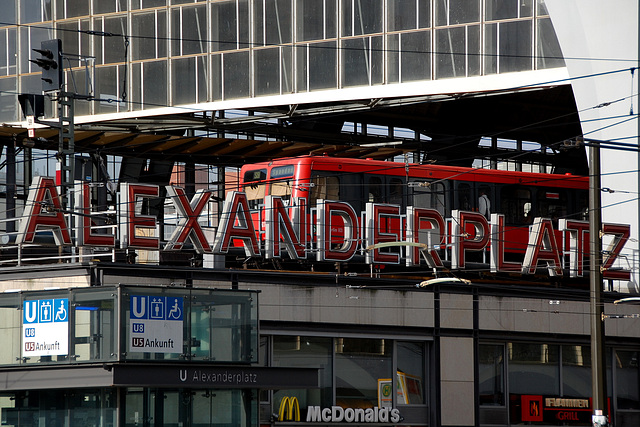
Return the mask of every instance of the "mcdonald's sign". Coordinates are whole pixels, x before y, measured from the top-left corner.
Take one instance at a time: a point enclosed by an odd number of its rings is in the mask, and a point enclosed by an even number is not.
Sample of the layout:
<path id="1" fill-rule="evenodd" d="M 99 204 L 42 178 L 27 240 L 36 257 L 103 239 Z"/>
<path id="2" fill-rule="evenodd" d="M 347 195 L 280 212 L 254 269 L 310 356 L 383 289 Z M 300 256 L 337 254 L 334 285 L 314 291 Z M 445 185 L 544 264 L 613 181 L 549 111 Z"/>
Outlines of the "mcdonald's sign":
<path id="1" fill-rule="evenodd" d="M 293 421 L 300 422 L 300 410 L 299 403 L 297 397 L 292 397 L 284 396 L 281 401 L 279 406 L 278 421 Z"/>

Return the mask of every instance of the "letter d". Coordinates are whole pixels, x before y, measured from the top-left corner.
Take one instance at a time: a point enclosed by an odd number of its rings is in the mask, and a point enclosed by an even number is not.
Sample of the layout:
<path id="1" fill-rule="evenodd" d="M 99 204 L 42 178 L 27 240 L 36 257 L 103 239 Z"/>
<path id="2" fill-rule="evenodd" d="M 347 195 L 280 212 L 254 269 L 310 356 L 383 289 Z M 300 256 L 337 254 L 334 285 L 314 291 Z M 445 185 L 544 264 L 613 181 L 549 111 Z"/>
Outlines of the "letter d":
<path id="1" fill-rule="evenodd" d="M 332 422 L 340 422 L 343 420 L 344 416 L 344 410 L 342 407 L 338 406 L 332 406 Z"/>

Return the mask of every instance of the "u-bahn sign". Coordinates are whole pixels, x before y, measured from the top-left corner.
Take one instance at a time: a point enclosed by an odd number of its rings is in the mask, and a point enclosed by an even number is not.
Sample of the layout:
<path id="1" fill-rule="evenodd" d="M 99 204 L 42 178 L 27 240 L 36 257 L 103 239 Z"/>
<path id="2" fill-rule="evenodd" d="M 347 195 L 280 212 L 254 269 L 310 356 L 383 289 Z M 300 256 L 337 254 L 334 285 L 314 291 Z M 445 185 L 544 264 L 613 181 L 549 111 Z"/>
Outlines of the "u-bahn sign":
<path id="1" fill-rule="evenodd" d="M 521 263 L 510 260 L 504 255 L 509 251 L 504 215 L 494 212 L 489 220 L 477 212 L 454 210 L 448 223 L 438 210 L 409 206 L 404 213 L 399 205 L 374 203 L 366 203 L 366 211 L 359 215 L 350 204 L 342 201 L 318 200 L 313 217 L 309 214 L 305 199 L 295 199 L 289 207 L 281 197 L 267 195 L 264 200 L 264 217 L 252 213 L 245 193 L 234 191 L 227 194 L 215 237 L 209 240 L 198 220 L 204 213 L 211 197 L 211 192 L 198 191 L 190 201 L 182 188 L 167 186 L 167 191 L 181 219 L 173 234 L 161 249 L 157 230 L 159 225 L 156 217 L 140 213 L 136 206 L 146 199 L 160 197 L 157 185 L 120 183 L 120 194 L 118 234 L 98 234 L 91 219 L 90 188 L 87 182 L 77 182 L 75 186 L 75 241 L 59 200 L 54 178 L 36 177 L 31 187 L 16 241 L 20 244 L 35 242 L 36 231 L 44 229 L 51 231 L 58 245 L 94 247 L 114 247 L 151 250 L 181 250 L 189 241 L 198 253 L 227 254 L 234 244 L 241 244 L 246 254 L 251 257 L 280 258 L 285 250 L 291 259 L 307 259 L 312 242 L 317 261 L 342 262 L 351 260 L 362 247 L 372 248 L 366 252 L 365 262 L 369 264 L 402 264 L 414 267 L 426 262 L 431 268 L 445 268 L 439 250 L 446 245 L 451 247 L 451 270 L 465 270 L 468 253 L 488 250 L 491 271 L 532 274 L 542 266 L 552 276 L 563 275 L 563 254 L 568 253 L 570 277 L 585 276 L 584 258 L 588 251 L 588 221 L 560 219 L 556 230 L 551 219 L 537 217 L 528 229 L 528 240 Z M 603 277 L 607 279 L 630 280 L 630 271 L 614 265 L 631 233 L 629 224 L 603 224 L 602 232 L 610 241 L 602 263 Z M 398 252 L 385 252 L 380 249 L 381 244 L 394 242 L 409 247 L 404 258 Z M 258 231 L 266 237 L 259 242 Z"/>
<path id="2" fill-rule="evenodd" d="M 68 355 L 69 331 L 69 303 L 68 298 L 59 298 L 55 299 L 27 300 L 23 302 L 23 336 L 22 357 L 64 355 Z"/>

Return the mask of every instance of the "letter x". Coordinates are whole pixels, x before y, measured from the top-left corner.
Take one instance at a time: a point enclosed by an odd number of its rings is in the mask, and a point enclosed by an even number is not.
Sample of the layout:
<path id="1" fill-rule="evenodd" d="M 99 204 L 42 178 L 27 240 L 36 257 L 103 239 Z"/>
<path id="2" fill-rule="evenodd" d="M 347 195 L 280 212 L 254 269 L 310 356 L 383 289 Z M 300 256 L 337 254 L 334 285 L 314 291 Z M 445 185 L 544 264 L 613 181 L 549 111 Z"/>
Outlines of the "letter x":
<path id="1" fill-rule="evenodd" d="M 165 247 L 164 250 L 181 250 L 187 238 L 190 238 L 196 250 L 200 253 L 211 252 L 212 250 L 198 221 L 200 215 L 206 206 L 211 197 L 211 193 L 200 190 L 196 193 L 190 204 L 187 198 L 184 189 L 177 187 L 167 186 L 166 189 L 177 210 L 183 217 Z"/>

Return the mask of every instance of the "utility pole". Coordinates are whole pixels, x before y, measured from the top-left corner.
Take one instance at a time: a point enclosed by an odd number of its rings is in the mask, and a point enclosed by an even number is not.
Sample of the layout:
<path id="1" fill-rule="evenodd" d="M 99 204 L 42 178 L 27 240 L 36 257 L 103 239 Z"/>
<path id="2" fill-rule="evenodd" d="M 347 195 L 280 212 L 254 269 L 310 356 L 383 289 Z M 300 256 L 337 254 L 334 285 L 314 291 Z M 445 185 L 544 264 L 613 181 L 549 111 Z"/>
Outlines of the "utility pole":
<path id="1" fill-rule="evenodd" d="M 592 400 L 593 404 L 592 423 L 594 427 L 608 426 L 607 417 L 604 412 L 606 405 L 606 392 L 604 350 L 604 326 L 603 315 L 604 309 L 602 299 L 602 283 L 601 258 L 602 254 L 601 223 L 601 197 L 600 180 L 601 176 L 600 163 L 600 142 L 592 142 L 589 147 L 590 160 L 589 173 L 589 217 L 590 249 L 590 308 L 591 342 L 592 388 Z"/>

